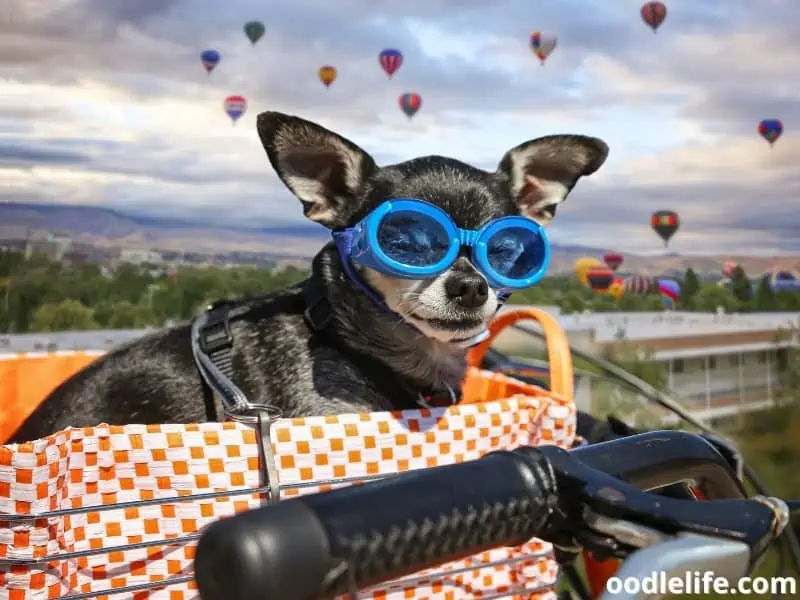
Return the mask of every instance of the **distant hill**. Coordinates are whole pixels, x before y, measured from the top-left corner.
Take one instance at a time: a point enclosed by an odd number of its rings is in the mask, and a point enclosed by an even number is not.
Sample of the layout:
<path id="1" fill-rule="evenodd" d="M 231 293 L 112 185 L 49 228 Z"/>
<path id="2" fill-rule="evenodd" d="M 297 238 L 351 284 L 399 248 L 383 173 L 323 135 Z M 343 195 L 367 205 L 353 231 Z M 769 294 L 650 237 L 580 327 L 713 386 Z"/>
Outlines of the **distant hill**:
<path id="1" fill-rule="evenodd" d="M 265 253 L 278 258 L 307 260 L 329 239 L 326 230 L 313 224 L 277 227 L 249 227 L 220 224 L 200 219 L 179 219 L 142 215 L 95 206 L 0 203 L 0 240 L 25 239 L 31 231 L 55 231 L 67 234 L 77 241 L 96 245 L 126 248 L 156 248 L 166 250 L 204 252 L 248 251 Z M 681 274 L 690 266 L 700 274 L 710 278 L 720 277 L 724 260 L 737 260 L 752 275 L 774 268 L 800 270 L 800 257 L 768 257 L 684 256 L 670 253 L 654 257 L 626 254 L 621 271 L 673 275 Z M 601 256 L 607 249 L 576 245 L 554 245 L 551 274 L 570 272 L 575 259 L 584 256 Z"/>

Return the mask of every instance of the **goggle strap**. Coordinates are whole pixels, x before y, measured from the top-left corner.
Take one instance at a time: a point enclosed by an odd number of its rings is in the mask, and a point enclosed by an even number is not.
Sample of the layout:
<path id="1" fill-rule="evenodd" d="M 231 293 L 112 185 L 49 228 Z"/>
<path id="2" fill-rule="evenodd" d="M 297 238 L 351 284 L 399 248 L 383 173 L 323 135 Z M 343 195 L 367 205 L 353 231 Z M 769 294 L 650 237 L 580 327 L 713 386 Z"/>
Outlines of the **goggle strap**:
<path id="1" fill-rule="evenodd" d="M 346 230 L 333 232 L 333 238 L 340 255 L 340 259 L 345 275 L 352 281 L 375 303 L 381 308 L 390 312 L 394 313 L 378 295 L 367 285 L 353 268 L 349 257 L 352 249 L 353 234 L 353 230 Z"/>

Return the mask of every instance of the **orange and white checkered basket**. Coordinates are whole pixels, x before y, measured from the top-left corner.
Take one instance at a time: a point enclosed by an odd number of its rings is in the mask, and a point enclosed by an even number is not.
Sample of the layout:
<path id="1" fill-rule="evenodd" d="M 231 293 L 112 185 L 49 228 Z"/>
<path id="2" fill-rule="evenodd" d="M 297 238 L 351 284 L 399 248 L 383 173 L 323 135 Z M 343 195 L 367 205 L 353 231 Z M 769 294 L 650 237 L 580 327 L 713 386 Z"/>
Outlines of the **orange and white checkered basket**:
<path id="1" fill-rule="evenodd" d="M 109 426 L 67 430 L 34 442 L 0 447 L 0 600 L 112 598 L 183 600 L 199 597 L 192 575 L 194 548 L 201 529 L 213 520 L 263 504 L 266 488 L 260 456 L 260 438 L 252 426 L 236 422 L 225 423 Z M 499 374 L 471 367 L 464 383 L 462 404 L 444 408 L 278 420 L 271 427 L 272 446 L 278 469 L 281 497 L 311 493 L 407 470 L 475 459 L 490 451 L 528 445 L 554 444 L 569 448 L 575 435 L 571 358 L 565 336 L 552 317 L 537 310 L 527 309 L 501 314 L 492 325 L 492 336 L 519 319 L 535 319 L 543 326 L 548 340 L 552 393 Z M 557 571 L 550 544 L 534 539 L 523 546 L 494 550 L 362 592 L 360 597 L 393 599 L 526 598 L 554 599 Z M 470 352 L 471 365 L 478 364 L 491 342 L 491 338 Z"/>

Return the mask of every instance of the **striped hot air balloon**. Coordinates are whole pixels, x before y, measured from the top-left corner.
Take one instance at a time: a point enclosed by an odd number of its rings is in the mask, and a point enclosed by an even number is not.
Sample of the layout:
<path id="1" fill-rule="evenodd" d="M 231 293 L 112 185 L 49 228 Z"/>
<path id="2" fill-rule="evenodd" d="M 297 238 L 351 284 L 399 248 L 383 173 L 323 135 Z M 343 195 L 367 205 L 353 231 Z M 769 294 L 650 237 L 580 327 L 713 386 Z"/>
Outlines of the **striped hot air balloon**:
<path id="1" fill-rule="evenodd" d="M 586 278 L 591 289 L 596 292 L 606 292 L 611 285 L 615 277 L 614 272 L 609 268 L 605 266 L 589 268 L 586 273 Z"/>
<path id="2" fill-rule="evenodd" d="M 400 50 L 388 48 L 380 52 L 379 57 L 379 63 L 390 79 L 395 74 L 402 65 L 403 61 L 403 56 Z"/>
<path id="3" fill-rule="evenodd" d="M 670 310 L 674 309 L 680 296 L 681 289 L 680 284 L 676 281 L 668 279 L 660 279 L 658 282 L 658 289 L 664 301 L 665 307 Z"/>
<path id="4" fill-rule="evenodd" d="M 546 32 L 536 31 L 531 34 L 530 39 L 531 48 L 539 60 L 541 65 L 544 66 L 545 62 L 557 45 L 557 38 L 554 34 Z"/>
<path id="5" fill-rule="evenodd" d="M 653 278 L 642 275 L 634 275 L 627 278 L 624 283 L 624 289 L 626 294 L 643 295 L 653 292 L 654 284 Z"/>
<path id="6" fill-rule="evenodd" d="M 666 210 L 659 210 L 652 214 L 651 219 L 651 228 L 661 237 L 664 242 L 665 247 L 667 247 L 670 239 L 676 233 L 680 226 L 680 220 L 677 212 Z"/>
<path id="7" fill-rule="evenodd" d="M 224 102 L 224 109 L 235 126 L 237 120 L 247 111 L 247 100 L 243 96 L 237 95 L 231 95 L 226 98 Z"/>
<path id="8" fill-rule="evenodd" d="M 422 104 L 422 97 L 417 93 L 410 92 L 401 95 L 398 99 L 398 103 L 401 109 L 410 120 L 419 110 Z"/>

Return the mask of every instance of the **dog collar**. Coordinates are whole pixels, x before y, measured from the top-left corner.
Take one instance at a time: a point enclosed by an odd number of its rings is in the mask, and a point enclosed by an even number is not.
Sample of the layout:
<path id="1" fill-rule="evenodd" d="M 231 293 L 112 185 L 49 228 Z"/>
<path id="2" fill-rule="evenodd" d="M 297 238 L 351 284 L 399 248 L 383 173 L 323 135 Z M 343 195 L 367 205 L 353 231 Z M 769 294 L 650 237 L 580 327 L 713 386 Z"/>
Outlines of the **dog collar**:
<path id="1" fill-rule="evenodd" d="M 432 391 L 426 394 L 419 393 L 417 402 L 420 407 L 428 409 L 446 407 L 457 404 L 460 396 L 460 392 L 445 384 L 445 388 L 441 390 Z"/>

